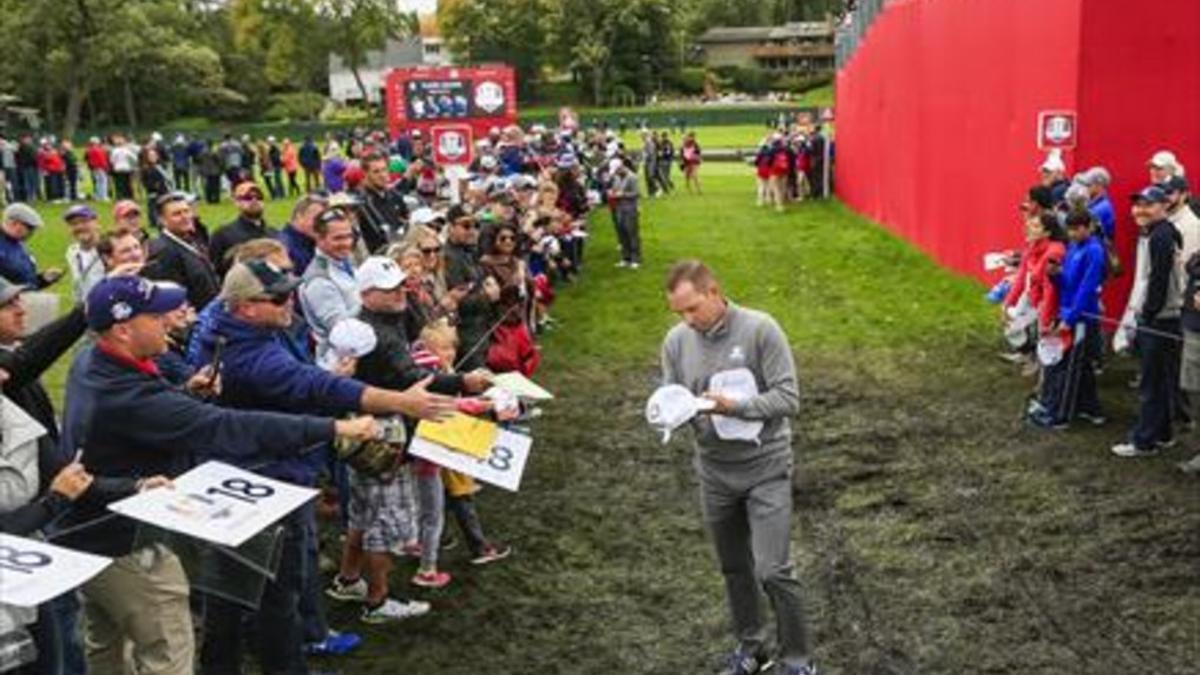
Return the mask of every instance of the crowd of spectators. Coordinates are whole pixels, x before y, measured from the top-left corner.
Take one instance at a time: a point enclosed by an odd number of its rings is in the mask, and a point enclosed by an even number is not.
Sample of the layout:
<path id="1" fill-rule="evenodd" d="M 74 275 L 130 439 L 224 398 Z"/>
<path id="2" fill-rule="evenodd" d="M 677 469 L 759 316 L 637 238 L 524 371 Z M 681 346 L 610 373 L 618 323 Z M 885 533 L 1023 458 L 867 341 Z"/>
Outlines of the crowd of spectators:
<path id="1" fill-rule="evenodd" d="M 440 555 L 454 539 L 443 532 L 445 510 L 454 516 L 469 563 L 480 566 L 503 560 L 514 551 L 485 529 L 473 499 L 480 486 L 469 477 L 403 453 L 417 421 L 459 412 L 522 425 L 539 412 L 482 395 L 498 372 L 533 375 L 540 361 L 537 334 L 555 327 L 550 311 L 556 293 L 583 271 L 588 213 L 607 206 L 620 235 L 624 267 L 639 266 L 637 159 L 610 132 L 513 127 L 494 130 L 474 148 L 474 162 L 461 170 L 438 165 L 419 130 L 389 139 L 381 131 L 303 144 L 177 138 L 169 146 L 157 133 L 140 147 L 121 137 L 92 141 L 84 152 L 96 201 L 76 203 L 63 214 L 73 241 L 65 255 L 75 306 L 68 314 L 26 335 L 24 293 L 56 283 L 63 271 L 38 267 L 25 244 L 46 223 L 29 201 L 79 198 L 77 176 L 40 185 L 19 171 L 8 178 L 13 199 L 0 222 L 0 353 L 6 445 L 20 424 L 34 441 L 0 459 L 0 530 L 114 558 L 115 563 L 76 592 L 63 595 L 28 615 L 0 607 L 0 633 L 29 632 L 39 655 L 23 672 L 52 673 L 144 673 L 241 672 L 249 646 L 263 673 L 307 673 L 306 655 L 343 653 L 358 644 L 358 636 L 329 628 L 321 598 L 360 604 L 363 622 L 386 623 L 426 614 L 432 606 L 405 588 L 388 588 L 394 558 L 419 558 L 411 586 L 439 588 L 454 582 Z M 279 480 L 327 490 L 343 540 L 337 571 L 327 583 L 320 576 L 317 508 L 312 503 L 283 518 L 278 562 L 254 608 L 191 588 L 180 555 L 171 546 L 142 539 L 133 521 L 105 511 L 112 500 L 158 486 L 212 458 Z M 212 201 L 228 192 L 237 207 L 236 220 L 212 229 L 198 218 L 197 198 L 188 187 Z M 39 379 L 59 358 L 72 358 L 61 410 L 49 398 Z M 267 222 L 264 200 L 294 198 L 290 219 L 281 229 Z M 701 158 L 693 137 L 683 165 L 693 173 Z M 114 198 L 109 226 L 102 228 L 100 202 Z M 39 177 L 45 168 L 21 166 Z"/>

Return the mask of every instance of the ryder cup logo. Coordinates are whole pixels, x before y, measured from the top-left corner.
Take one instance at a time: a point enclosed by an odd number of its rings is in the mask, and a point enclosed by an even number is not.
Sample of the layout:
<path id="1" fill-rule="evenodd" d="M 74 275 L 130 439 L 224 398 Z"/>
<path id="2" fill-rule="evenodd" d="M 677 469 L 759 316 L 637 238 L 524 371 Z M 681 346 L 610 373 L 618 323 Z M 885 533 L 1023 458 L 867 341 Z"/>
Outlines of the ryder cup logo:
<path id="1" fill-rule="evenodd" d="M 489 114 L 493 114 L 499 111 L 505 104 L 503 87 L 500 84 L 493 81 L 484 81 L 475 88 L 474 96 L 475 104 L 480 108 Z"/>
<path id="2" fill-rule="evenodd" d="M 1061 115 L 1056 115 L 1047 119 L 1045 129 L 1045 135 L 1047 140 L 1056 144 L 1061 144 L 1069 140 L 1074 135 L 1073 121 L 1071 118 Z"/>
<path id="3" fill-rule="evenodd" d="M 745 359 L 745 355 L 743 349 L 739 346 L 734 346 L 731 351 L 729 355 L 729 360 L 735 362 L 743 362 Z"/>
<path id="4" fill-rule="evenodd" d="M 465 154 L 467 150 L 467 144 L 465 136 L 461 132 L 449 131 L 441 134 L 438 140 L 438 150 L 441 155 L 449 160 L 454 160 L 462 158 Z"/>

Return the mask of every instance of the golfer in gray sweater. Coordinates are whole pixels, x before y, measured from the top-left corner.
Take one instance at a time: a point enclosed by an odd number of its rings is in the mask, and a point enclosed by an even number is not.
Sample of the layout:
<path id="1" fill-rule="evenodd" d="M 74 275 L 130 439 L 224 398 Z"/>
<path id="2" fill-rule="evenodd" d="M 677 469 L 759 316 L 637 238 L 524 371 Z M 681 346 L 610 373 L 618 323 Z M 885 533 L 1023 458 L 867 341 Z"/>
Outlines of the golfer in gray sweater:
<path id="1" fill-rule="evenodd" d="M 695 436 L 695 467 L 699 478 L 703 516 L 712 537 L 725 583 L 735 633 L 739 643 L 721 674 L 748 675 L 766 670 L 772 661 L 765 647 L 766 633 L 759 590 L 764 591 L 777 617 L 780 675 L 814 675 L 798 584 L 788 552 L 792 508 L 791 483 L 793 464 L 790 417 L 799 411 L 798 383 L 790 347 L 779 325 L 767 314 L 737 306 L 726 299 L 711 271 L 699 260 L 678 263 L 669 274 L 666 290 L 670 306 L 683 320 L 669 332 L 662 347 L 663 384 L 678 384 L 714 402 L 712 413 L 699 415 L 691 422 Z"/>

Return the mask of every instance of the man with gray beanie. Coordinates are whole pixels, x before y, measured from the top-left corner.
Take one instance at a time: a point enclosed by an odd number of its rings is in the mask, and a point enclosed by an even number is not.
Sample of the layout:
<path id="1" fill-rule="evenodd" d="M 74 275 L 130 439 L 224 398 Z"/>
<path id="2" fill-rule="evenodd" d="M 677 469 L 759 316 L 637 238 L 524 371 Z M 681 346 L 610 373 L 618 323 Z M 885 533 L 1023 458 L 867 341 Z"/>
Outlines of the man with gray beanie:
<path id="1" fill-rule="evenodd" d="M 770 667 L 759 591 L 765 592 L 776 616 L 781 667 L 774 672 L 784 675 L 815 675 L 816 670 L 809 660 L 811 652 L 803 614 L 800 583 L 795 579 L 789 553 L 793 462 L 790 418 L 799 411 L 799 393 L 793 358 L 785 334 L 768 314 L 738 306 L 726 299 L 710 269 L 695 259 L 674 265 L 665 286 L 670 307 L 683 320 L 668 333 L 661 352 L 664 385 L 681 385 L 711 402 L 711 414 L 699 414 L 691 423 L 695 436 L 695 466 L 699 479 L 703 516 L 714 543 L 724 581 L 738 644 L 721 675 L 754 675 Z"/>
<path id="2" fill-rule="evenodd" d="M 0 225 L 0 275 L 13 283 L 26 285 L 38 289 L 44 288 L 56 282 L 62 275 L 61 269 L 51 268 L 39 273 L 34 259 L 26 247 L 24 242 L 39 228 L 43 225 L 43 220 L 35 210 L 26 204 L 18 202 L 5 207 Z"/>

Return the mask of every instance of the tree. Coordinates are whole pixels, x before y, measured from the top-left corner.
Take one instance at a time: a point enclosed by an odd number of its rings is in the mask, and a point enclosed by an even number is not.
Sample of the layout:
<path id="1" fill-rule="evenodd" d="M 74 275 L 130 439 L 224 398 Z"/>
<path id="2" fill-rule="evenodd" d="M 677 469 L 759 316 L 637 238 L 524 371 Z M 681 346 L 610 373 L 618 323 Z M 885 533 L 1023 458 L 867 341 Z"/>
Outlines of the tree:
<path id="1" fill-rule="evenodd" d="M 419 34 L 419 21 L 416 13 L 401 12 L 393 0 L 316 0 L 317 14 L 325 21 L 332 38 L 331 51 L 339 56 L 353 75 L 364 102 L 370 99 L 359 70 L 366 64 L 366 56 L 369 51 L 383 50 L 389 38 L 396 39 Z"/>
<path id="2" fill-rule="evenodd" d="M 473 63 L 503 61 L 512 65 L 516 73 L 519 92 L 524 99 L 530 97 L 538 78 L 547 47 L 545 21 L 551 3 L 547 0 L 443 0 L 438 9 L 438 23 L 450 49 L 460 61 Z"/>

